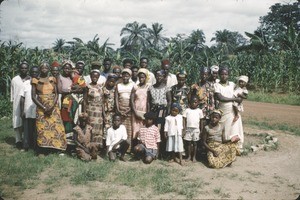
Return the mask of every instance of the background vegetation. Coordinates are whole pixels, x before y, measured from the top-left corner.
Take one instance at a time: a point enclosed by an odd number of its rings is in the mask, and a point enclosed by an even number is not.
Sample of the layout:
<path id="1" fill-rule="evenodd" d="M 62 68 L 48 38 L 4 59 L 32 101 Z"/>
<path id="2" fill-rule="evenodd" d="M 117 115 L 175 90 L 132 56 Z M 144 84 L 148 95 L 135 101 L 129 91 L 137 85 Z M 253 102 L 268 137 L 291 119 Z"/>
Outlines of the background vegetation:
<path id="1" fill-rule="evenodd" d="M 61 38 L 54 41 L 53 47 L 49 49 L 31 48 L 24 47 L 22 43 L 17 43 L 13 41 L 0 41 L 0 93 L 2 102 L 8 99 L 11 78 L 17 74 L 16 68 L 20 61 L 27 60 L 31 65 L 38 65 L 44 60 L 51 62 L 57 60 L 60 62 L 65 59 L 70 59 L 75 62 L 79 60 L 83 60 L 89 65 L 93 61 L 97 60 L 101 61 L 106 57 L 111 57 L 116 65 L 120 65 L 125 57 L 134 60 L 137 65 L 140 57 L 145 56 L 149 58 L 150 62 L 150 69 L 154 69 L 159 67 L 161 58 L 168 58 L 171 60 L 173 67 L 172 71 L 175 72 L 183 68 L 189 73 L 188 84 L 198 81 L 199 74 L 199 67 L 203 66 L 222 65 L 227 65 L 231 70 L 231 75 L 232 79 L 240 75 L 246 75 L 250 77 L 249 89 L 264 92 L 287 93 L 294 93 L 299 96 L 300 86 L 299 82 L 300 74 L 300 35 L 299 37 L 300 24 L 299 3 L 295 2 L 291 4 L 276 4 L 270 7 L 270 12 L 260 18 L 260 26 L 252 33 L 245 32 L 247 38 L 245 38 L 239 33 L 225 29 L 216 31 L 214 36 L 211 41 L 214 45 L 210 46 L 205 45 L 206 40 L 204 32 L 200 29 L 195 30 L 188 35 L 178 35 L 170 38 L 163 36 L 163 25 L 159 23 L 154 23 L 149 27 L 145 24 L 134 21 L 125 25 L 120 32 L 121 40 L 121 47 L 117 49 L 113 49 L 113 44 L 109 43 L 108 39 L 102 44 L 100 44 L 98 35 L 86 43 L 79 38 L 74 37 L 72 41 L 67 41 Z M 0 104 L 1 106 L 6 104 L 5 102 Z"/>

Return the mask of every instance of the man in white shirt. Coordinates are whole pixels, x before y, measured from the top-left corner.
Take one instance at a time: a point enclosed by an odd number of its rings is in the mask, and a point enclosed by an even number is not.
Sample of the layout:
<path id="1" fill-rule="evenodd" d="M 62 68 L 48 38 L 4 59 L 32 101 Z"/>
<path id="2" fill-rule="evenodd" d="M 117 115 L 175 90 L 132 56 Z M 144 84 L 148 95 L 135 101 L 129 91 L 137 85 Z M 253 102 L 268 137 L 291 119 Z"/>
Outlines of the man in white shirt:
<path id="1" fill-rule="evenodd" d="M 177 78 L 175 74 L 169 73 L 169 71 L 171 67 L 170 61 L 167 59 L 165 59 L 161 61 L 161 69 L 165 71 L 166 75 L 166 86 L 170 88 L 175 85 L 177 85 L 178 81 L 177 83 Z"/>
<path id="2" fill-rule="evenodd" d="M 23 137 L 23 147 L 26 152 L 30 148 L 34 149 L 36 146 L 36 105 L 32 100 L 31 93 L 32 87 L 30 78 L 23 83 L 23 87 L 20 92 L 20 97 L 21 115 L 23 119 L 24 134 Z M 31 78 L 35 78 L 38 76 L 39 72 L 39 67 L 35 66 L 33 66 L 30 70 L 30 74 Z"/>
<path id="3" fill-rule="evenodd" d="M 116 157 L 116 153 L 119 152 L 120 154 L 120 160 L 125 161 L 126 161 L 124 157 L 124 156 L 126 152 L 129 147 L 129 143 L 127 140 L 127 134 L 126 127 L 120 123 L 122 123 L 122 121 L 121 117 L 119 114 L 115 114 L 113 117 L 113 126 L 108 129 L 107 132 L 106 142 L 107 150 L 110 162 L 111 161 L 115 161 Z"/>
<path id="4" fill-rule="evenodd" d="M 23 133 L 22 125 L 22 121 L 20 105 L 20 93 L 23 87 L 23 85 L 25 81 L 30 79 L 30 76 L 28 76 L 29 64 L 25 61 L 24 61 L 18 66 L 20 74 L 20 75 L 15 76 L 11 81 L 11 102 L 13 102 L 13 117 L 12 115 L 13 127 L 15 132 L 15 136 L 16 148 L 21 149 L 23 145 L 22 144 L 22 131 Z"/>

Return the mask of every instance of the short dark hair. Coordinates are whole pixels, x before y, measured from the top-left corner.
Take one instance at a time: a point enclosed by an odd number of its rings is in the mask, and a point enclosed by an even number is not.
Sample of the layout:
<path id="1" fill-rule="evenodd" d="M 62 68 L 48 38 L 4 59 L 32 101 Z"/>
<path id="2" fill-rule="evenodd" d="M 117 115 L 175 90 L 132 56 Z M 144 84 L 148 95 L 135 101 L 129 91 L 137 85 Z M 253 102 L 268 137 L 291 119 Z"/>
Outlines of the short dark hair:
<path id="1" fill-rule="evenodd" d="M 157 118 L 156 113 L 155 113 L 151 111 L 148 112 L 144 114 L 145 119 L 150 119 L 155 120 Z"/>
<path id="2" fill-rule="evenodd" d="M 113 61 L 109 58 L 104 58 L 103 63 L 108 61 L 111 62 Z"/>
<path id="3" fill-rule="evenodd" d="M 123 63 L 124 66 L 126 63 L 127 63 L 131 64 L 132 66 L 133 62 L 131 59 L 127 58 L 125 59 L 124 59 L 122 63 Z"/>
<path id="4" fill-rule="evenodd" d="M 24 60 L 25 61 L 20 62 L 20 64 L 18 66 L 19 69 L 22 65 L 26 65 L 28 68 L 29 66 L 28 62 Z"/>
<path id="5" fill-rule="evenodd" d="M 142 57 L 141 56 L 140 61 L 144 59 L 148 61 L 147 62 L 149 61 L 147 57 Z"/>
<path id="6" fill-rule="evenodd" d="M 118 117 L 122 118 L 121 114 L 117 113 L 115 113 L 112 118 L 113 119 L 116 117 Z"/>

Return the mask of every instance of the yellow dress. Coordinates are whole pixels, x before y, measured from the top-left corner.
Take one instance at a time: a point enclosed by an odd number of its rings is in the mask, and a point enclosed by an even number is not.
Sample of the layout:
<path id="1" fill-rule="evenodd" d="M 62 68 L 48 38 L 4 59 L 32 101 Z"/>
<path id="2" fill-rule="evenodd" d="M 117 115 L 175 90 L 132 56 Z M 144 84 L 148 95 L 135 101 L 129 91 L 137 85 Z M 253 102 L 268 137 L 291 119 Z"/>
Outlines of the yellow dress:
<path id="1" fill-rule="evenodd" d="M 49 116 L 45 115 L 43 110 L 39 107 L 37 107 L 36 128 L 37 126 L 37 146 L 45 148 L 51 148 L 61 150 L 66 150 L 67 147 L 66 136 L 64 128 L 59 109 L 57 103 L 56 103 L 51 115 Z M 56 81 L 55 77 L 48 77 L 44 78 L 32 78 L 32 85 L 35 85 L 38 100 L 44 105 L 53 106 L 55 95 L 55 91 L 54 93 Z"/>

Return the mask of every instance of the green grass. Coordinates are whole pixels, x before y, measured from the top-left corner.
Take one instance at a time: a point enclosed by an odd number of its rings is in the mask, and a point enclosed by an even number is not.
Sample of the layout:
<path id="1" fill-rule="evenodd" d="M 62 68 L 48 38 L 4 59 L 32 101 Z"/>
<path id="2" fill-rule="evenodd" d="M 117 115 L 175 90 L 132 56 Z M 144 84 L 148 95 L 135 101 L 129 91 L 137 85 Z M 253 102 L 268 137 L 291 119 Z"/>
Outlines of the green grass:
<path id="1" fill-rule="evenodd" d="M 266 121 L 260 121 L 253 119 L 246 119 L 248 120 L 243 120 L 243 123 L 247 125 L 257 126 L 258 128 L 266 130 L 274 130 L 287 131 L 298 136 L 300 136 L 300 128 L 295 126 L 289 125 L 285 123 L 279 123 L 273 124 L 275 123 L 269 123 Z"/>
<path id="2" fill-rule="evenodd" d="M 250 91 L 247 99 L 251 101 L 262 102 L 271 103 L 282 104 L 291 105 L 295 105 L 300 106 L 300 95 L 293 94 L 287 93 L 289 94 L 268 93 L 264 92 L 256 92 Z"/>

